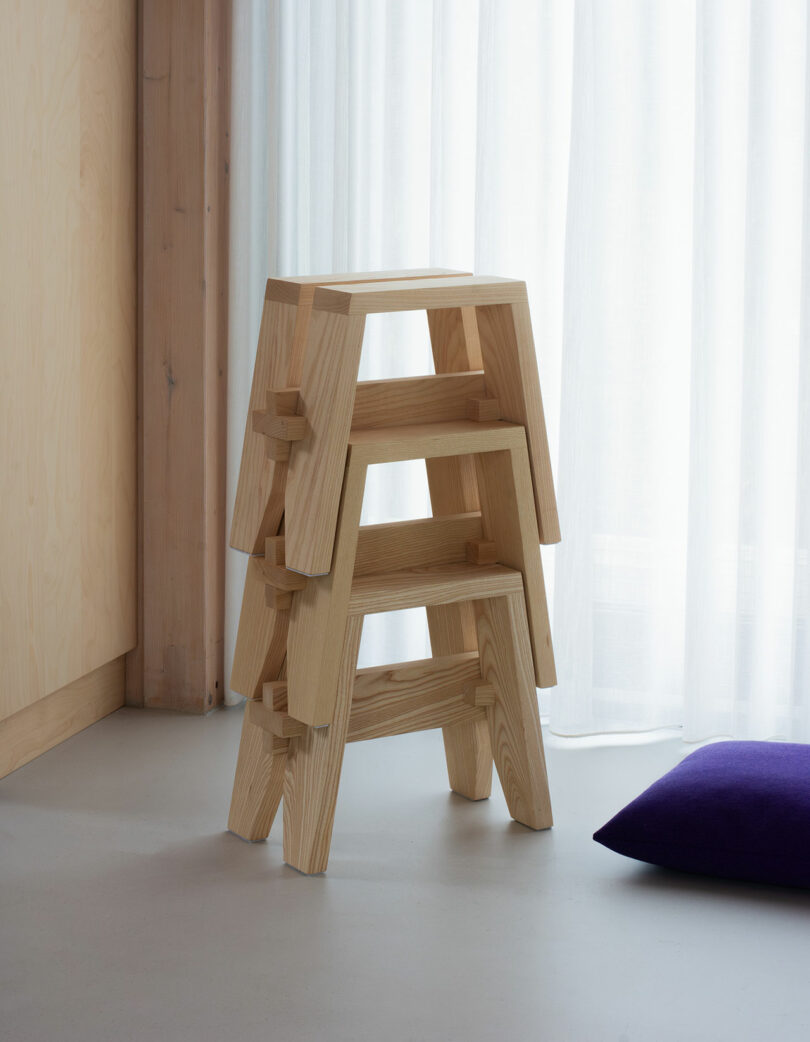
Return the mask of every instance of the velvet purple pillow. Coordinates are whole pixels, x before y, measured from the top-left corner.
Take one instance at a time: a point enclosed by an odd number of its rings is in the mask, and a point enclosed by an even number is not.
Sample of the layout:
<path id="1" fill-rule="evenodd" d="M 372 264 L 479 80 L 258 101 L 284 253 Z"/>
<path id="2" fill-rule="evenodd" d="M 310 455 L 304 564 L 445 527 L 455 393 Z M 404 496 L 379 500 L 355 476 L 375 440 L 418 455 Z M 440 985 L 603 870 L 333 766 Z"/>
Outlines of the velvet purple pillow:
<path id="1" fill-rule="evenodd" d="M 769 742 L 724 741 L 703 747 L 694 752 L 622 810 L 593 835 L 596 841 L 627 857 L 674 869 L 758 882 L 810 888 L 810 745 Z"/>

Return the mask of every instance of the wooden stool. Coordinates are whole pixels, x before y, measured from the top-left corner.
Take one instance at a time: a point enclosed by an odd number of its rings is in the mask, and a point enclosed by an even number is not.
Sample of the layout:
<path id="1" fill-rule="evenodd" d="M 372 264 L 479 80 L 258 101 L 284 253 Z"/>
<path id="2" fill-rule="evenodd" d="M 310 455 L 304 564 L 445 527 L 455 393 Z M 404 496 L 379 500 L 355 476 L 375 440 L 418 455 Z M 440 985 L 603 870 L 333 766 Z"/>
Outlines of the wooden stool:
<path id="1" fill-rule="evenodd" d="M 555 677 L 538 540 L 551 543 L 560 537 L 524 283 L 441 271 L 269 280 L 230 542 L 254 554 L 248 566 L 231 686 L 249 696 L 228 827 L 250 840 L 265 838 L 284 795 L 284 860 L 305 873 L 321 872 L 326 867 L 344 744 L 350 741 L 442 726 L 452 789 L 474 800 L 489 796 L 493 755 L 512 817 L 535 829 L 552 825 L 535 687 L 554 685 Z M 427 309 L 436 376 L 357 383 L 364 319 L 368 313 Z M 423 520 L 359 527 L 368 464 L 425 458 L 434 516 Z M 424 605 L 427 610 L 434 659 L 357 671 L 357 656 L 364 614 Z"/>

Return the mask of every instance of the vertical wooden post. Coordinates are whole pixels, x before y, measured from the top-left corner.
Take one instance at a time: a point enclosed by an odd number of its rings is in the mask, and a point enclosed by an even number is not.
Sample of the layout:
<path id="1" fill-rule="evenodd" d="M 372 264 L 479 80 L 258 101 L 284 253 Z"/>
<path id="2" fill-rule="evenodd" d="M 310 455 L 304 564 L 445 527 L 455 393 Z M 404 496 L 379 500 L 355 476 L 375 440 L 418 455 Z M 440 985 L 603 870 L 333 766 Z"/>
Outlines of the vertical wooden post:
<path id="1" fill-rule="evenodd" d="M 140 608 L 139 645 L 128 659 L 128 700 L 132 703 L 203 713 L 223 700 L 223 671 L 226 339 L 227 331 L 228 166 L 231 0 L 142 0 L 140 5 L 139 110 L 140 225 L 139 434 Z"/>

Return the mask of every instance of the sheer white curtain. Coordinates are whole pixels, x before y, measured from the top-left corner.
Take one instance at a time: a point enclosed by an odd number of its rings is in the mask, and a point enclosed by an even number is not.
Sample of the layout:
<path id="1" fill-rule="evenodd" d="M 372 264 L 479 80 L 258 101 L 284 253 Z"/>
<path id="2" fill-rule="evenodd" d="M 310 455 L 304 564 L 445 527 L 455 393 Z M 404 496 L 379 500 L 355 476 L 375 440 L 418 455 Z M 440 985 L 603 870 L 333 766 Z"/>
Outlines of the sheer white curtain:
<path id="1" fill-rule="evenodd" d="M 558 733 L 637 731 L 675 724 L 692 740 L 716 734 L 810 739 L 810 24 L 806 0 L 545 0 L 274 0 L 235 0 L 229 483 L 234 488 L 264 281 L 267 275 L 441 265 L 524 278 L 528 283 L 559 496 L 563 543 L 545 554 L 560 684 L 540 701 Z M 424 316 L 387 316 L 370 323 L 363 376 L 429 371 Z M 366 520 L 414 516 L 428 509 L 424 475 L 416 465 L 401 465 L 396 475 L 377 474 L 367 497 Z M 404 625 L 378 617 L 366 627 L 365 661 L 426 654 L 422 614 L 411 612 Z M 232 551 L 228 569 L 228 646 L 232 645 L 245 560 Z"/>

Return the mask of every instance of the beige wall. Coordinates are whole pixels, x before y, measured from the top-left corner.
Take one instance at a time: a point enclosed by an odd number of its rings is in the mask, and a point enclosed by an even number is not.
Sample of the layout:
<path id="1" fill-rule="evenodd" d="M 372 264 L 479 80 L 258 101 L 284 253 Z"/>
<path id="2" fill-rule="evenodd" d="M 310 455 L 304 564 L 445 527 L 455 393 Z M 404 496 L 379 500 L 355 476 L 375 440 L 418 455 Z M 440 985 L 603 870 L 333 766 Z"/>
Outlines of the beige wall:
<path id="1" fill-rule="evenodd" d="M 136 492 L 136 0 L 0 0 L 3 30 L 0 34 L 0 495 L 0 722 L 121 655 L 135 644 Z"/>

